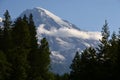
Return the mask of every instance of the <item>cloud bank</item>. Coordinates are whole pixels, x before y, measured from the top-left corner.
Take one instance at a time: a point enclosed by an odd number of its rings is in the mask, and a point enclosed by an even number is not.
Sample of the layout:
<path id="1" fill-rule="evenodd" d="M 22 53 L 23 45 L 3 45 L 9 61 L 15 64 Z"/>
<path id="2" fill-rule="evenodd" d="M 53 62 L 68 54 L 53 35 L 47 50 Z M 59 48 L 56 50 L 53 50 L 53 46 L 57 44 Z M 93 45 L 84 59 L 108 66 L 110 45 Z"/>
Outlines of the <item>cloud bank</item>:
<path id="1" fill-rule="evenodd" d="M 42 24 L 38 27 L 37 31 L 39 35 L 40 34 L 46 34 L 51 36 L 64 37 L 62 38 L 67 37 L 75 37 L 85 39 L 90 39 L 97 40 L 101 39 L 101 33 L 99 32 L 90 32 L 80 31 L 76 29 L 70 28 L 65 28 L 67 27 L 63 28 L 55 29 L 56 28 L 51 28 L 51 30 L 47 30 L 43 27 L 46 25 Z"/>

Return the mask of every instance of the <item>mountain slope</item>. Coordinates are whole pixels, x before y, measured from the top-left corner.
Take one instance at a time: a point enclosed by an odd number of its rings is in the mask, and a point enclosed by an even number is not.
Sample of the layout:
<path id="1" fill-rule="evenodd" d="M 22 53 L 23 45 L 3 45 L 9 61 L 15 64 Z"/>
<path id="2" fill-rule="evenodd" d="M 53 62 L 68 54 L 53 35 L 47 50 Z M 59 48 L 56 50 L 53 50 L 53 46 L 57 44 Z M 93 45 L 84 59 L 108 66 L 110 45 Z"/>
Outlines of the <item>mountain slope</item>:
<path id="1" fill-rule="evenodd" d="M 101 36 L 99 32 L 95 32 L 83 31 L 78 28 L 74 25 L 67 21 L 63 20 L 57 16 L 45 9 L 37 7 L 37 8 L 32 9 L 28 9 L 23 12 L 20 16 L 23 17 L 25 13 L 28 17 L 31 12 L 33 14 L 33 18 L 36 26 L 37 26 L 37 34 L 38 40 L 40 40 L 44 37 L 46 37 L 49 43 L 50 49 L 52 53 L 50 57 L 51 57 L 51 70 L 55 73 L 62 74 L 70 71 L 69 67 L 76 52 L 77 51 L 81 51 L 85 49 L 87 47 L 93 46 L 95 47 L 100 42 L 98 41 L 101 37 Z"/>
<path id="2" fill-rule="evenodd" d="M 0 26 L 2 27 L 3 26 L 2 19 L 0 16 Z"/>

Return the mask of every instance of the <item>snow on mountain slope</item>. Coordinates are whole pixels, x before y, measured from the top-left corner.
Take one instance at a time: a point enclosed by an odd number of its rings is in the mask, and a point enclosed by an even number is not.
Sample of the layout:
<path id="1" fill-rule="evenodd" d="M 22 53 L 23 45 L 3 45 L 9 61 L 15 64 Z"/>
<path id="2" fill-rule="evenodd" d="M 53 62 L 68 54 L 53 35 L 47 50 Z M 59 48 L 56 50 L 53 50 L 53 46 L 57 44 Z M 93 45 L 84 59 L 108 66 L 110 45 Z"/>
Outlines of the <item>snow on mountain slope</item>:
<path id="1" fill-rule="evenodd" d="M 0 27 L 2 27 L 3 26 L 2 19 L 0 16 Z"/>
<path id="2" fill-rule="evenodd" d="M 2 18 L 0 16 L 0 22 L 2 22 Z"/>
<path id="3" fill-rule="evenodd" d="M 57 16 L 45 9 L 39 7 L 32 9 L 28 9 L 23 12 L 20 16 L 23 17 L 25 13 L 28 17 L 31 12 L 33 14 L 33 18 L 36 26 L 37 26 L 37 32 L 38 40 L 40 40 L 44 37 L 46 37 L 49 43 L 50 48 L 51 52 L 52 52 L 50 56 L 51 58 L 51 69 L 54 73 L 63 74 L 70 71 L 69 67 L 73 59 L 76 52 L 77 51 L 79 50 L 80 51 L 84 50 L 87 47 L 93 46 L 95 47 L 100 42 L 98 41 L 101 37 L 101 36 L 99 32 L 95 32 L 83 31 L 78 28 L 74 25 L 67 21 L 63 20 Z"/>
<path id="4" fill-rule="evenodd" d="M 39 7 L 32 9 L 28 9 L 23 12 L 20 16 L 22 16 L 23 17 L 25 13 L 28 17 L 30 13 L 32 13 L 34 17 L 33 18 L 37 27 L 41 24 L 45 24 L 45 28 L 48 30 L 52 29 L 50 28 L 54 29 L 52 28 L 58 29 L 62 27 L 74 28 L 78 29 L 80 28 L 78 28 L 74 25 L 64 20 L 63 20 L 52 13 L 45 9 Z"/>

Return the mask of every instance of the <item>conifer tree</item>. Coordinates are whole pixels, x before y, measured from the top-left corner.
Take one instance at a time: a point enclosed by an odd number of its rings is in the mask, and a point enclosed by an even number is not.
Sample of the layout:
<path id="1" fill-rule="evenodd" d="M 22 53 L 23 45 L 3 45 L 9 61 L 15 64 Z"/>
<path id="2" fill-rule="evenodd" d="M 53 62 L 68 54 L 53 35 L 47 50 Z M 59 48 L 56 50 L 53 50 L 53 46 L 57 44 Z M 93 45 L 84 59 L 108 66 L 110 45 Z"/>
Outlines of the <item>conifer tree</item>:
<path id="1" fill-rule="evenodd" d="M 82 52 L 81 57 L 81 76 L 82 78 L 87 80 L 91 79 L 95 79 L 96 78 L 96 74 L 97 60 L 97 55 L 95 49 L 91 47 L 90 47 L 88 48 L 87 48 Z M 94 75 L 94 76 L 93 77 L 93 75 Z"/>
<path id="2" fill-rule="evenodd" d="M 15 22 L 13 29 L 13 33 L 12 33 L 14 37 L 13 41 L 14 39 L 14 46 L 24 47 L 25 48 L 29 48 L 30 46 L 30 34 L 29 30 L 28 23 L 25 22 L 22 18 L 18 18 Z"/>
<path id="3" fill-rule="evenodd" d="M 40 45 L 38 53 L 40 57 L 40 59 L 38 67 L 40 67 L 38 69 L 42 78 L 45 80 L 51 80 L 49 78 L 49 74 L 50 60 L 50 53 L 48 41 L 47 42 L 46 38 L 43 38 L 41 41 L 41 45 Z M 38 58 L 39 60 L 39 57 L 37 57 Z M 37 60 L 36 62 L 38 62 Z"/>
<path id="4" fill-rule="evenodd" d="M 11 26 L 12 20 L 11 22 L 11 17 L 8 10 L 6 10 L 6 12 L 4 14 L 3 24 L 3 28 L 0 29 L 1 30 L 0 33 L 1 31 L 0 36 L 0 46 L 2 61 L 2 63 L 4 63 L 2 66 L 6 67 L 2 69 L 6 72 L 3 73 L 3 75 L 7 75 L 5 76 L 4 76 L 6 80 L 9 78 L 7 77 L 10 77 L 10 72 L 9 71 L 11 68 L 9 60 L 10 57 L 9 56 L 10 52 L 9 52 L 12 47 L 12 39 L 11 30 Z M 8 74 L 9 76 L 7 76 Z"/>
<path id="5" fill-rule="evenodd" d="M 3 45 L 4 47 L 3 38 L 3 30 L 1 26 L 0 27 L 0 50 L 3 51 Z"/>
<path id="6" fill-rule="evenodd" d="M 109 45 L 109 39 L 110 33 L 108 25 L 107 20 L 105 20 L 105 24 L 103 25 L 101 33 L 102 35 L 102 39 L 100 40 L 101 44 L 97 46 L 100 46 L 97 48 L 98 52 L 98 57 L 100 61 L 105 61 L 103 60 L 107 59 L 107 54 L 108 56 L 107 51 L 107 49 Z"/>
<path id="7" fill-rule="evenodd" d="M 3 41 L 4 45 L 3 47 L 4 51 L 5 52 L 9 50 L 7 49 L 10 49 L 12 44 L 11 39 L 12 41 L 11 32 L 11 23 L 12 23 L 10 14 L 9 13 L 7 9 L 6 12 L 4 14 L 3 27 L 4 25 L 3 32 L 3 37 L 4 41 L 3 39 L 4 43 Z"/>
<path id="8" fill-rule="evenodd" d="M 23 16 L 23 21 L 28 24 L 28 19 L 26 15 Z"/>
<path id="9" fill-rule="evenodd" d="M 0 52 L 0 80 L 9 80 L 10 76 L 10 75 L 11 67 L 10 69 L 11 65 L 8 63 L 6 55 L 1 51 Z"/>
<path id="10" fill-rule="evenodd" d="M 28 24 L 26 21 L 21 18 L 18 18 L 15 22 L 14 27 L 12 29 L 12 35 L 14 36 L 13 39 L 14 47 L 11 51 L 11 55 L 10 55 L 11 57 L 10 62 L 11 60 L 13 70 L 12 75 L 11 79 L 12 78 L 14 80 L 26 80 L 27 78 L 27 70 L 29 67 L 27 59 L 28 55 L 30 51 L 30 36 Z"/>
<path id="11" fill-rule="evenodd" d="M 108 79 L 112 76 L 111 75 L 110 73 L 112 73 L 111 69 L 112 71 L 111 67 L 112 68 L 111 64 L 110 55 L 110 43 L 109 39 L 110 33 L 107 21 L 105 21 L 105 23 L 102 28 L 101 35 L 102 33 L 102 39 L 100 40 L 101 44 L 97 46 L 99 46 L 99 48 L 97 48 L 98 52 L 98 58 L 97 56 L 98 59 L 97 64 L 98 62 L 98 67 L 99 71 L 98 69 L 98 75 L 100 75 L 102 76 L 98 78 L 103 79 L 105 78 Z"/>
<path id="12" fill-rule="evenodd" d="M 76 52 L 76 54 L 74 58 L 70 67 L 71 70 L 70 75 L 71 80 L 77 80 L 81 79 L 81 75 L 80 77 L 81 73 L 81 60 L 79 52 Z"/>
<path id="13" fill-rule="evenodd" d="M 36 28 L 34 23 L 32 14 L 30 14 L 28 20 L 29 29 L 30 35 L 30 53 L 28 55 L 28 60 L 30 67 L 29 71 L 28 72 L 28 79 L 31 80 L 32 80 L 33 76 L 34 69 L 34 65 L 35 61 L 34 63 L 35 56 L 38 52 L 38 47 L 36 35 L 37 35 L 36 32 Z"/>
<path id="14" fill-rule="evenodd" d="M 29 27 L 31 39 L 31 43 L 30 41 L 31 45 L 31 48 L 38 48 L 37 39 L 36 35 L 37 35 L 36 31 L 36 27 L 33 20 L 33 15 L 31 13 L 29 16 Z"/>
<path id="15" fill-rule="evenodd" d="M 50 80 L 49 75 L 49 69 L 50 59 L 49 54 L 50 56 L 49 46 L 47 41 L 46 38 L 43 38 L 41 41 L 40 47 L 39 48 L 35 54 L 32 54 L 32 61 L 31 65 L 32 73 L 32 78 L 35 79 L 40 79 L 38 78 L 45 80 Z"/>
<path id="16" fill-rule="evenodd" d="M 118 41 L 117 36 L 115 32 L 113 32 L 112 37 L 111 35 L 112 38 L 108 41 L 110 41 L 109 52 L 109 56 L 112 62 L 115 63 L 117 58 L 116 59 L 117 54 L 116 54 L 118 51 L 118 42 L 117 44 Z"/>

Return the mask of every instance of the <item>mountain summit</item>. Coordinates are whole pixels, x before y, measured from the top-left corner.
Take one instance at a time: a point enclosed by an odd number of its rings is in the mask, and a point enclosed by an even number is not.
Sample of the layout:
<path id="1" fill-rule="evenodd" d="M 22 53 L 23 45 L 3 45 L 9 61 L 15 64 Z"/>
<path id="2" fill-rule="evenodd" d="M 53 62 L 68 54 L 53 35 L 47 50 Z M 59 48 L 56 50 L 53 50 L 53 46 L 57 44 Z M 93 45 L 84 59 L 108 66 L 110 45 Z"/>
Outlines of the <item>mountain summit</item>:
<path id="1" fill-rule="evenodd" d="M 33 18 L 35 22 L 35 25 L 38 26 L 41 24 L 46 24 L 45 27 L 47 30 L 50 30 L 52 25 L 52 29 L 53 27 L 57 29 L 58 29 L 62 27 L 64 27 L 73 28 L 73 27 L 78 29 L 79 28 L 75 27 L 76 26 L 72 24 L 67 21 L 63 20 L 57 16 L 45 9 L 38 7 L 33 9 L 28 9 L 24 11 L 21 15 L 22 17 L 25 13 L 27 16 L 31 13 L 32 13 L 34 17 Z"/>
<path id="2" fill-rule="evenodd" d="M 23 12 L 20 16 L 23 17 L 25 15 L 29 16 L 31 12 L 33 15 L 33 19 L 35 23 L 37 30 L 37 34 L 38 40 L 40 40 L 44 37 L 46 37 L 49 43 L 50 48 L 51 52 L 51 70 L 55 73 L 59 74 L 63 74 L 70 71 L 69 67 L 72 62 L 73 59 L 76 52 L 77 51 L 82 51 L 86 48 L 92 46 L 96 47 L 99 42 L 99 40 L 101 37 L 101 36 L 100 32 L 95 32 L 83 31 L 81 30 L 71 23 L 67 21 L 62 19 L 45 9 L 39 7 L 32 9 L 28 9 Z"/>

